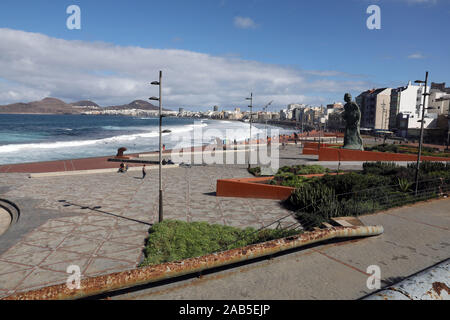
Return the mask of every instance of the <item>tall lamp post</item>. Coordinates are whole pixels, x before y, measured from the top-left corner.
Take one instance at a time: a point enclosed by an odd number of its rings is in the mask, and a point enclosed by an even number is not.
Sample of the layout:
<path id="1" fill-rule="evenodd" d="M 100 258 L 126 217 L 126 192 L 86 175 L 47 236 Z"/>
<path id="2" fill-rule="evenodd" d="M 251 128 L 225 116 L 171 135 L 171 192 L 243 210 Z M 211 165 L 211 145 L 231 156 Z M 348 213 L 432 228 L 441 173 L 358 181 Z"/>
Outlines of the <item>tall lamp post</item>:
<path id="1" fill-rule="evenodd" d="M 161 97 L 162 89 L 162 71 L 160 71 L 159 74 L 159 81 L 155 81 L 151 82 L 151 85 L 158 85 L 159 87 L 159 98 L 154 97 L 148 98 L 151 100 L 159 101 L 159 222 L 161 223 L 163 220 L 163 202 L 162 179 L 162 116 L 162 95 Z"/>
<path id="2" fill-rule="evenodd" d="M 268 121 L 267 116 L 268 116 L 267 112 L 267 108 L 272 104 L 273 100 L 271 101 L 267 104 L 267 105 L 263 107 L 263 109 L 265 113 L 265 131 L 266 139 L 268 135 L 267 126 Z"/>
<path id="3" fill-rule="evenodd" d="M 421 80 L 416 80 L 415 83 L 425 84 L 423 96 L 422 115 L 421 120 L 419 120 L 421 123 L 420 136 L 419 143 L 419 147 L 417 160 L 415 178 L 415 194 L 417 197 L 418 189 L 418 185 L 420 161 L 421 157 L 423 138 L 424 124 L 424 120 L 426 104 L 426 97 L 430 94 L 426 92 L 428 91 L 427 90 L 428 72 L 427 70 L 425 78 L 425 81 Z"/>
<path id="4" fill-rule="evenodd" d="M 249 150 L 248 157 L 248 169 L 250 169 L 250 158 L 251 146 L 250 146 L 252 134 L 251 135 L 252 127 L 252 117 L 253 99 L 253 95 L 251 91 L 251 94 L 249 98 L 246 98 L 246 100 L 250 100 L 250 105 L 248 106 L 250 109 L 250 117 L 249 121 L 250 127 L 250 133 L 248 146 Z"/>

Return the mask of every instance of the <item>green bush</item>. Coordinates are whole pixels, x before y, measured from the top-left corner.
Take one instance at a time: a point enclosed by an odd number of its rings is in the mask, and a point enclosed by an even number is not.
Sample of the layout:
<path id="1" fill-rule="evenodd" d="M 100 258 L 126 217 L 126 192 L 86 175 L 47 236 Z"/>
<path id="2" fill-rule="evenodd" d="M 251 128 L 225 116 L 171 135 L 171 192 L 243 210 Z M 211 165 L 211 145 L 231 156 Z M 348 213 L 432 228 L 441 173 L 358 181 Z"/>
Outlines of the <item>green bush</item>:
<path id="1" fill-rule="evenodd" d="M 255 176 L 260 176 L 261 174 L 261 168 L 259 167 L 250 167 L 252 168 L 248 168 L 248 172 Z"/>
<path id="2" fill-rule="evenodd" d="M 426 173 L 441 171 L 446 171 L 450 170 L 450 162 L 442 163 L 442 162 L 422 161 L 420 164 L 419 168 L 421 172 Z M 416 170 L 418 164 L 414 163 L 410 163 L 407 167 L 412 170 Z"/>
<path id="3" fill-rule="evenodd" d="M 324 218 L 328 219 L 331 217 L 335 217 L 338 211 L 337 200 L 333 189 L 321 184 L 315 186 L 311 184 L 303 184 L 292 193 L 288 200 L 291 206 L 295 208 L 300 212 L 305 212 L 309 213 L 314 212 L 319 212 Z"/>
<path id="4" fill-rule="evenodd" d="M 285 186 L 293 187 L 297 188 L 304 184 L 307 180 L 307 178 L 301 177 L 299 175 L 318 174 L 329 172 L 329 169 L 323 167 L 319 165 L 297 165 L 295 166 L 284 166 L 279 169 L 273 180 L 270 181 L 269 184 Z"/>
<path id="5" fill-rule="evenodd" d="M 399 147 L 398 145 L 388 144 L 379 144 L 381 145 L 368 146 L 364 148 L 366 149 L 364 150 L 369 151 L 388 152 L 394 153 L 398 153 L 399 151 Z"/>
<path id="6" fill-rule="evenodd" d="M 283 172 L 275 175 L 273 179 L 269 182 L 271 184 L 284 186 L 295 187 L 300 187 L 304 182 L 307 178 L 295 175 L 294 173 L 288 172 Z"/>
<path id="7" fill-rule="evenodd" d="M 328 186 L 329 188 L 333 189 L 339 200 L 348 198 L 353 196 L 352 193 L 358 193 L 358 197 L 363 197 L 367 195 L 371 197 L 375 197 L 385 192 L 384 186 L 389 186 L 391 181 L 390 177 L 370 174 L 363 174 L 353 172 L 340 175 L 326 175 L 316 181 L 316 185 L 318 183 Z"/>
<path id="8" fill-rule="evenodd" d="M 329 172 L 328 168 L 324 168 L 323 166 L 319 165 L 296 165 L 294 166 L 284 166 L 282 167 L 278 170 L 277 174 L 284 173 L 292 173 L 296 175 L 318 174 Z"/>
<path id="9" fill-rule="evenodd" d="M 297 217 L 307 229 L 316 226 L 337 216 L 357 216 L 407 204 L 436 197 L 439 193 L 450 188 L 450 163 L 426 162 L 421 163 L 421 168 L 419 175 L 418 194 L 415 196 L 415 164 L 411 164 L 406 167 L 397 166 L 395 163 L 377 162 L 375 163 L 363 163 L 363 171 L 359 173 L 354 172 L 341 175 L 328 175 L 309 179 L 296 189 L 286 203 L 288 207 L 297 212 Z"/>
<path id="10" fill-rule="evenodd" d="M 367 162 L 363 163 L 363 174 L 385 175 L 386 173 L 387 175 L 394 174 L 400 167 L 394 162 L 381 162 L 377 161 L 379 162 Z"/>

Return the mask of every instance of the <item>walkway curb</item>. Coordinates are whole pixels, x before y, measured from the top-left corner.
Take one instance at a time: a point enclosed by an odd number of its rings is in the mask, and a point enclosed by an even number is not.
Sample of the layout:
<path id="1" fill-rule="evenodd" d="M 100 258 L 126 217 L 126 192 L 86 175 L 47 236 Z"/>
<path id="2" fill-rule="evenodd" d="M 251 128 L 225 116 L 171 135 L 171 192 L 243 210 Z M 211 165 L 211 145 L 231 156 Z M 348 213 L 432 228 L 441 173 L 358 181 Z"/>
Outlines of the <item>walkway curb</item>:
<path id="1" fill-rule="evenodd" d="M 111 173 L 115 173 L 119 170 L 116 168 L 108 168 L 104 169 L 99 169 L 83 170 L 67 171 L 53 172 L 37 173 L 33 173 L 29 174 L 30 179 L 31 178 L 54 177 L 60 176 L 64 176 L 83 175 L 88 174 Z M 171 165 L 165 165 L 161 168 L 169 169 L 179 167 L 178 163 Z M 128 171 L 139 171 L 143 169 L 139 166 L 137 167 L 129 167 Z M 156 166 L 146 166 L 147 170 L 153 170 L 158 169 L 159 166 L 155 165 Z"/>

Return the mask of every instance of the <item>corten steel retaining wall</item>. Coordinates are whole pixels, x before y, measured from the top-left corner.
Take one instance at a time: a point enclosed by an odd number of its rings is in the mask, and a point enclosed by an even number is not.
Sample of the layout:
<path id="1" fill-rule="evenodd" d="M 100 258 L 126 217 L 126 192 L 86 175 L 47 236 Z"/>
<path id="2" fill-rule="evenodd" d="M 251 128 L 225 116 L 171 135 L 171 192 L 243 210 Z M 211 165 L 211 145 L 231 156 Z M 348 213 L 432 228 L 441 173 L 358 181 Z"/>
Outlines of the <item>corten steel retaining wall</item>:
<path id="1" fill-rule="evenodd" d="M 303 144 L 304 148 L 317 149 L 319 148 L 318 146 L 318 142 L 304 142 Z M 334 146 L 342 146 L 342 144 L 326 143 L 320 143 L 320 148 Z"/>
<path id="2" fill-rule="evenodd" d="M 265 184 L 255 182 L 261 182 L 273 179 L 273 177 L 264 177 L 260 178 L 227 179 L 221 179 L 217 180 L 216 191 L 216 196 L 229 197 L 254 198 L 284 200 L 290 196 L 294 188 L 290 187 L 281 186 Z"/>
<path id="3" fill-rule="evenodd" d="M 288 250 L 319 242 L 336 238 L 347 238 L 371 236 L 382 234 L 384 230 L 382 226 L 361 226 L 357 227 L 336 227 L 314 231 L 244 247 L 175 262 L 172 262 L 94 277 L 81 279 L 80 288 L 72 290 L 68 288 L 66 284 L 55 285 L 17 294 L 2 299 L 4 300 L 51 300 L 74 299 L 82 298 L 151 283 L 203 271 L 210 269 L 271 255 Z"/>
<path id="4" fill-rule="evenodd" d="M 318 155 L 319 153 L 319 152 L 318 148 L 306 148 L 304 147 L 302 151 L 302 154 L 305 155 Z"/>
<path id="5" fill-rule="evenodd" d="M 273 175 L 268 177 L 250 178 L 226 179 L 221 179 L 217 180 L 216 191 L 216 196 L 229 197 L 252 198 L 286 200 L 296 188 L 291 187 L 274 185 L 259 183 L 256 182 L 262 182 L 273 179 Z M 314 177 L 319 177 L 325 175 L 324 173 L 300 175 L 298 175 L 307 178 Z M 338 173 L 327 173 L 330 175 L 335 175 Z"/>
<path id="6" fill-rule="evenodd" d="M 324 148 L 320 148 L 318 152 L 319 156 L 319 161 L 417 161 L 417 155 L 407 154 L 401 154 L 381 152 L 367 151 L 352 150 L 346 149 Z M 423 161 L 450 161 L 450 158 L 440 157 L 426 156 L 422 156 L 421 159 Z"/>

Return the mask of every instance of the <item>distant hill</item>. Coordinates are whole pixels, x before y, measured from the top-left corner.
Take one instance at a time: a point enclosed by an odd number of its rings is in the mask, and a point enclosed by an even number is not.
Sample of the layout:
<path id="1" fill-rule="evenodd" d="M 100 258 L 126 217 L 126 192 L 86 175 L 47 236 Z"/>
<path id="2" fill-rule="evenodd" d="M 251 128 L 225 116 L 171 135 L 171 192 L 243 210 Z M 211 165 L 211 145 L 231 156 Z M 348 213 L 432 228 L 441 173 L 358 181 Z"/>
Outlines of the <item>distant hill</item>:
<path id="1" fill-rule="evenodd" d="M 75 109 L 70 105 L 61 100 L 55 98 L 51 98 L 47 97 L 42 100 L 28 103 L 17 103 L 6 105 L 0 106 L 0 113 L 6 113 L 29 114 L 79 114 L 80 110 Z"/>
<path id="2" fill-rule="evenodd" d="M 159 110 L 159 107 L 152 104 L 146 101 L 142 100 L 136 100 L 128 104 L 117 106 L 112 106 L 104 108 L 104 109 L 111 110 L 117 110 L 132 109 L 151 110 Z M 170 111 L 172 110 L 168 109 L 163 108 L 163 111 Z"/>
<path id="3" fill-rule="evenodd" d="M 111 106 L 102 108 L 94 102 L 87 100 L 77 101 L 79 102 L 65 103 L 64 101 L 54 98 L 47 97 L 42 100 L 26 103 L 17 103 L 6 105 L 0 105 L 0 113 L 19 114 L 79 114 L 84 111 L 96 109 L 109 110 L 123 110 L 132 109 L 151 110 L 155 111 L 160 108 L 144 100 L 136 100 L 128 104 L 116 106 Z M 172 111 L 168 109 L 162 109 L 165 111 Z"/>
<path id="4" fill-rule="evenodd" d="M 71 106 L 78 107 L 90 107 L 96 109 L 100 108 L 100 106 L 94 102 L 87 100 L 81 100 L 83 101 L 79 101 L 70 103 Z"/>

